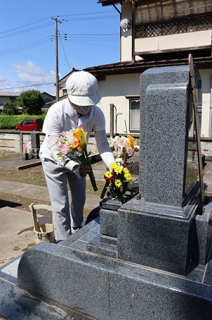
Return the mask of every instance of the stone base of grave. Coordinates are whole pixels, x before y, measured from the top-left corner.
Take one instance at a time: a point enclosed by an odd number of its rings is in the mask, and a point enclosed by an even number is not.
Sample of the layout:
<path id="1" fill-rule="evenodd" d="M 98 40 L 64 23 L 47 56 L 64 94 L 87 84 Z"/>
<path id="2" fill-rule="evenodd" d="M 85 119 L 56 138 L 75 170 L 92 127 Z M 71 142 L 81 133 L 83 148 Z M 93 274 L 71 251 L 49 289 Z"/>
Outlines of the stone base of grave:
<path id="1" fill-rule="evenodd" d="M 100 235 L 100 226 L 98 221 L 92 221 L 69 239 L 58 244 L 44 243 L 27 250 L 23 255 L 19 264 L 18 281 L 19 286 L 32 292 L 37 295 L 47 298 L 98 320 L 115 320 L 119 319 L 148 320 L 163 319 L 177 320 L 181 319 L 188 320 L 192 319 L 199 320 L 211 320 L 212 308 L 212 261 L 192 268 L 186 276 L 171 273 L 118 259 L 117 242 L 115 237 Z"/>

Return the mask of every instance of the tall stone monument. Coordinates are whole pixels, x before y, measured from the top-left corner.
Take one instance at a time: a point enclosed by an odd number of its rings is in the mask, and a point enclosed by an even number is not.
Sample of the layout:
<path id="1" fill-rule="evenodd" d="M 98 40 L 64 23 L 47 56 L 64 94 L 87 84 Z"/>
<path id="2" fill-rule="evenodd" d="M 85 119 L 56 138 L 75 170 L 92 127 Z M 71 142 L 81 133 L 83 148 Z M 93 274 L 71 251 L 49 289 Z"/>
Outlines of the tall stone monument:
<path id="1" fill-rule="evenodd" d="M 183 67 L 150 69 L 141 75 L 141 120 L 140 173 L 139 190 L 140 200 L 134 199 L 123 206 L 119 211 L 119 228 L 125 231 L 120 233 L 118 244 L 119 258 L 168 271 L 186 275 L 191 261 L 198 263 L 196 249 L 194 245 L 195 237 L 195 226 L 194 221 L 200 201 L 198 196 L 200 187 L 198 182 L 191 187 L 186 194 L 185 189 L 187 162 L 188 135 L 192 113 L 192 103 L 190 99 L 190 87 L 189 66 Z"/>
<path id="2" fill-rule="evenodd" d="M 148 320 L 164 319 L 171 320 L 211 320 L 212 310 L 212 277 L 211 244 L 212 230 L 209 221 L 212 210 L 211 198 L 206 205 L 200 204 L 198 180 L 186 187 L 187 160 L 189 129 L 191 127 L 192 111 L 190 100 L 190 86 L 189 67 L 151 69 L 141 74 L 141 138 L 139 192 L 124 204 L 117 200 L 107 199 L 101 203 L 100 224 L 96 219 L 68 239 L 57 244 L 44 243 L 28 250 L 24 253 L 19 265 L 18 280 L 21 287 L 99 320 L 115 320 L 119 319 Z"/>

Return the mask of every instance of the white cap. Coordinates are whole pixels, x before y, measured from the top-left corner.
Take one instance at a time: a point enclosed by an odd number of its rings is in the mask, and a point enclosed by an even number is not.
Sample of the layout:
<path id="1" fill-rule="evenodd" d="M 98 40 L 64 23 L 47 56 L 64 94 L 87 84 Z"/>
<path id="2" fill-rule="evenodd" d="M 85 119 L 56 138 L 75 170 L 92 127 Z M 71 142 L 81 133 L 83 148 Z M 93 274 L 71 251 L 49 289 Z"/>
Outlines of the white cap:
<path id="1" fill-rule="evenodd" d="M 73 104 L 81 106 L 90 106 L 95 105 L 99 102 L 99 98 L 97 94 L 97 79 L 91 74 L 87 72 L 83 71 L 78 71 L 71 74 L 66 83 L 66 86 L 69 99 Z"/>

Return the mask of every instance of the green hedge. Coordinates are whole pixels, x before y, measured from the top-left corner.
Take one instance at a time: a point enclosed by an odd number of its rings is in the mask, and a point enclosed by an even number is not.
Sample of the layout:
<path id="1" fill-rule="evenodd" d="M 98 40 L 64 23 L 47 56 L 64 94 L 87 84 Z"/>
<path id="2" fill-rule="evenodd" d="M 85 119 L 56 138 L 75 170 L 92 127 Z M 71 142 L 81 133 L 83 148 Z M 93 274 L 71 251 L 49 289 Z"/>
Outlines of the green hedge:
<path id="1" fill-rule="evenodd" d="M 15 129 L 16 125 L 20 124 L 22 120 L 27 119 L 40 118 L 44 121 L 46 114 L 46 113 L 42 115 L 29 115 L 25 114 L 19 115 L 0 115 L 0 129 Z"/>

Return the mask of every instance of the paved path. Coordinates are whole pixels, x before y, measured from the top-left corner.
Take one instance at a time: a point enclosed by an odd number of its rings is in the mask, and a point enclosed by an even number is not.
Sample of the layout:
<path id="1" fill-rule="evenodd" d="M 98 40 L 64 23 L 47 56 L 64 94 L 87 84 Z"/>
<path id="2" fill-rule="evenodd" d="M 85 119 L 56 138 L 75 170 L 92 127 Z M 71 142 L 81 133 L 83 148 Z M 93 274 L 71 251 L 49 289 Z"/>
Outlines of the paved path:
<path id="1" fill-rule="evenodd" d="M 35 166 L 41 165 L 41 163 L 40 159 L 34 159 L 26 160 L 22 160 L 22 156 L 18 156 L 20 157 L 9 158 L 11 159 L 0 160 L 0 168 L 10 168 L 19 170 L 24 169 Z"/>

